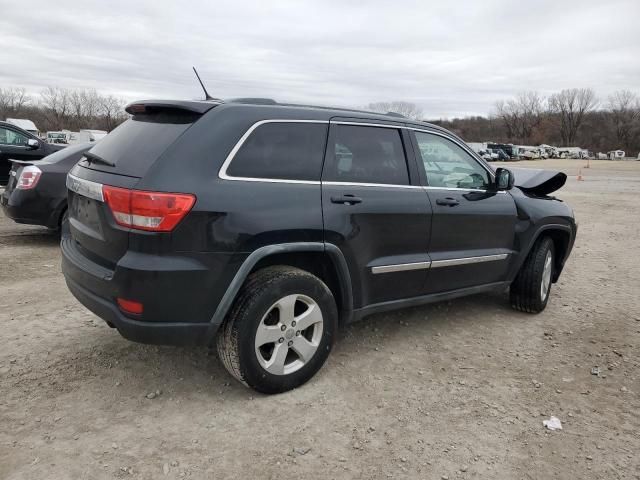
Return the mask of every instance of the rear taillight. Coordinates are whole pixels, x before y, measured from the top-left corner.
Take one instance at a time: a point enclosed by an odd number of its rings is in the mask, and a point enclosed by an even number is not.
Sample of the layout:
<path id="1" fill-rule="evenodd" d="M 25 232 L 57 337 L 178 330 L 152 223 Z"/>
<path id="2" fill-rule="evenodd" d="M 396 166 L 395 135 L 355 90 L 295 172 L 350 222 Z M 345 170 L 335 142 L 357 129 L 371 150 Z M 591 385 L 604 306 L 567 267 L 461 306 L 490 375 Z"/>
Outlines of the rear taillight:
<path id="1" fill-rule="evenodd" d="M 136 229 L 159 232 L 167 232 L 172 230 L 193 207 L 196 197 L 190 194 L 154 192 L 127 189 L 103 185 L 102 189 L 104 200 L 110 208 L 115 219 L 119 225 Z"/>
<path id="2" fill-rule="evenodd" d="M 37 184 L 41 176 L 42 172 L 38 167 L 30 165 L 22 168 L 19 176 L 17 180 L 16 189 L 25 190 L 29 189 L 33 189 Z"/>

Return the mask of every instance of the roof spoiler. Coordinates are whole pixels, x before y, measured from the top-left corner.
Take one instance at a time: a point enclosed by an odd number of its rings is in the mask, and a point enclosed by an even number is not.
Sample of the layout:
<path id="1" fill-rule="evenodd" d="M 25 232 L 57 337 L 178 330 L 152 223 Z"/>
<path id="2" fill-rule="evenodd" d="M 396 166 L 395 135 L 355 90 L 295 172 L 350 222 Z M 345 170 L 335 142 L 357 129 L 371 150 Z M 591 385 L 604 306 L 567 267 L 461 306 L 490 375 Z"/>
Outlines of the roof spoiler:
<path id="1" fill-rule="evenodd" d="M 142 100 L 130 103 L 125 107 L 125 111 L 130 114 L 133 115 L 140 113 L 146 113 L 151 111 L 164 110 L 181 110 L 199 114 L 203 114 L 216 106 L 221 104 L 221 101 L 194 101 L 172 100 Z"/>
<path id="2" fill-rule="evenodd" d="M 22 160 L 12 159 L 8 159 L 9 162 L 16 164 L 22 165 L 24 166 L 33 165 L 37 163 L 37 161 L 34 162 L 33 160 Z"/>

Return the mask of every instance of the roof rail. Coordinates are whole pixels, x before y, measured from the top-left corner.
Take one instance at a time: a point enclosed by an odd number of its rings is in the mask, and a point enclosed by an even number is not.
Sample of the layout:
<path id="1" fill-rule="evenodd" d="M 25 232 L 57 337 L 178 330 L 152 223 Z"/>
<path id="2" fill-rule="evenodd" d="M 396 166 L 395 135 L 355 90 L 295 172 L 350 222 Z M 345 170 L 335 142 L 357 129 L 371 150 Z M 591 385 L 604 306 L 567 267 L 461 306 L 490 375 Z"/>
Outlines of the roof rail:
<path id="1" fill-rule="evenodd" d="M 278 103 L 274 100 L 269 98 L 253 97 L 243 97 L 239 98 L 229 99 L 228 102 L 233 103 L 249 104 L 270 105 L 275 105 Z"/>
<path id="2" fill-rule="evenodd" d="M 392 117 L 404 118 L 408 118 L 406 116 L 396 112 L 388 112 L 384 114 Z"/>

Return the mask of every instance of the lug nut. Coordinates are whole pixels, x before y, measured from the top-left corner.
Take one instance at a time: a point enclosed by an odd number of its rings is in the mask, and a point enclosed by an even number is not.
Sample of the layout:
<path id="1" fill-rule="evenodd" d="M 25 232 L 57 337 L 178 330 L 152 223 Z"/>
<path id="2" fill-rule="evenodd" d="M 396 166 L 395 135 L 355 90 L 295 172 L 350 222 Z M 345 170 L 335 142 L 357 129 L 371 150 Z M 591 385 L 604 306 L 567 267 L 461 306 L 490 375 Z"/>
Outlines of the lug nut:
<path id="1" fill-rule="evenodd" d="M 288 346 L 292 346 L 293 345 L 293 341 L 289 341 L 288 344 Z"/>
<path id="2" fill-rule="evenodd" d="M 300 331 L 296 331 L 296 336 L 300 336 Z"/>
<path id="3" fill-rule="evenodd" d="M 279 338 L 278 342 L 281 343 L 285 342 L 284 341 L 284 338 L 282 337 L 280 338 Z"/>
<path id="4" fill-rule="evenodd" d="M 281 327 L 281 331 L 285 331 L 287 327 L 285 326 L 287 325 L 282 325 Z"/>
<path id="5" fill-rule="evenodd" d="M 294 327 L 296 326 L 296 322 L 295 320 L 291 322 L 291 326 Z"/>

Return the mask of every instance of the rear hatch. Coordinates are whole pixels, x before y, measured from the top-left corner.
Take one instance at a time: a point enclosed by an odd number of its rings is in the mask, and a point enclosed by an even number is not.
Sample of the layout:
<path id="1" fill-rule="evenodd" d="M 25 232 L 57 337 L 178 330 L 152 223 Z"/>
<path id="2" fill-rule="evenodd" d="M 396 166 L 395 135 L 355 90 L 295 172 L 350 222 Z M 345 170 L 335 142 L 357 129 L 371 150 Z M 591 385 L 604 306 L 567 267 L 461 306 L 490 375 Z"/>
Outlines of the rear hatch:
<path id="1" fill-rule="evenodd" d="M 134 116 L 114 130 L 91 149 L 70 172 L 67 179 L 69 214 L 71 237 L 62 242 L 72 242 L 72 246 L 90 260 L 111 270 L 129 247 L 130 235 L 154 235 L 150 232 L 130 229 L 117 221 L 111 208 L 107 205 L 104 193 L 105 186 L 133 189 L 159 158 L 204 112 L 172 105 L 136 103 L 129 106 L 126 110 Z M 211 109 L 214 105 L 206 105 Z"/>

